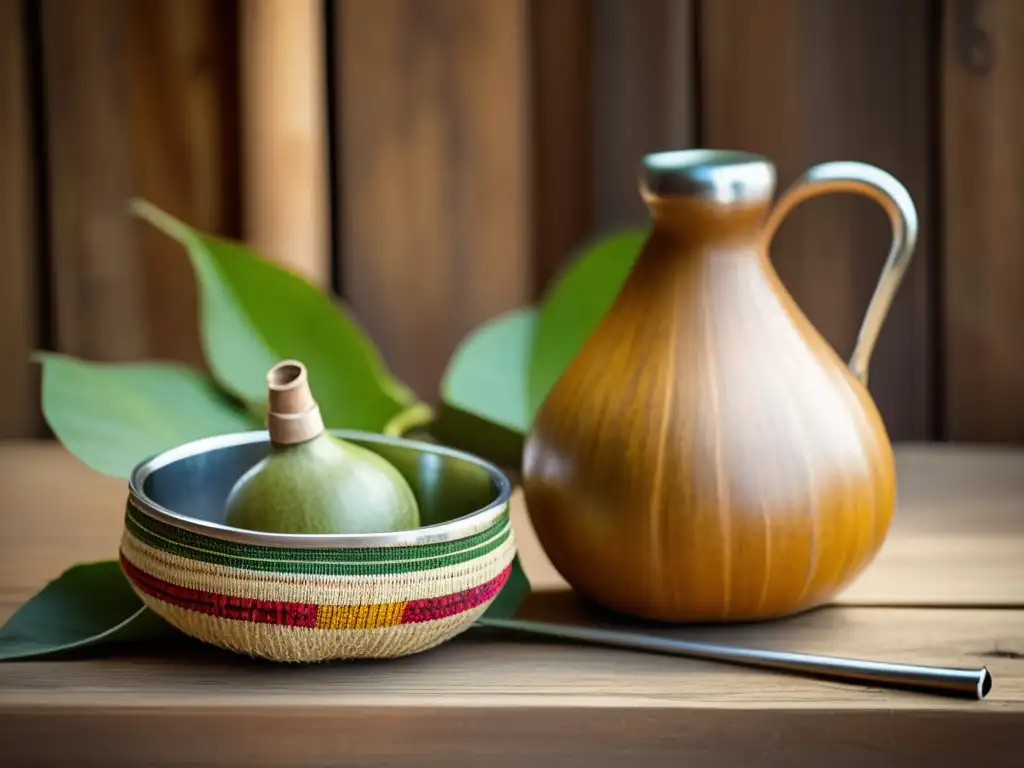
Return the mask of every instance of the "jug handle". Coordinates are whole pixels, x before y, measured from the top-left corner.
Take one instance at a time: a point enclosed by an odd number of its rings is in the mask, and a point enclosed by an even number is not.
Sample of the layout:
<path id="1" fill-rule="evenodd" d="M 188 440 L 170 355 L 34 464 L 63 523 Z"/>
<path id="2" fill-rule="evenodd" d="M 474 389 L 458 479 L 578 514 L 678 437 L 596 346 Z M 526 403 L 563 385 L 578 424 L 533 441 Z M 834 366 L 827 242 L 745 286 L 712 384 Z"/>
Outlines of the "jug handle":
<path id="1" fill-rule="evenodd" d="M 867 387 L 869 363 L 881 328 L 913 255 L 919 231 L 917 212 L 909 193 L 899 181 L 882 169 L 860 162 L 837 161 L 815 165 L 806 170 L 784 193 L 769 216 L 763 231 L 765 244 L 769 243 L 786 215 L 805 200 L 824 194 L 845 192 L 867 196 L 883 207 L 889 216 L 892 232 L 892 244 L 860 328 L 855 347 L 848 365 L 852 373 L 863 385 Z"/>

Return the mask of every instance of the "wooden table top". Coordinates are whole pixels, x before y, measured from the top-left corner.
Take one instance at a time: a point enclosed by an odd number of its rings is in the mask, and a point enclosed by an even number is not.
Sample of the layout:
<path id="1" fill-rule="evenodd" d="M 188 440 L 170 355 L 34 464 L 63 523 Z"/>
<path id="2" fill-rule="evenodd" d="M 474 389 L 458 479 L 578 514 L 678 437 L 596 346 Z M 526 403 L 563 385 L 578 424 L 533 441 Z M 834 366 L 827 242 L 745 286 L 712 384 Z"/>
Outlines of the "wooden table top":
<path id="1" fill-rule="evenodd" d="M 913 663 L 989 668 L 996 683 L 987 700 L 973 702 L 819 681 L 716 664 L 603 648 L 519 639 L 477 629 L 425 654 L 389 662 L 286 666 L 250 660 L 210 648 L 140 652 L 131 657 L 0 663 L 0 752 L 12 765 L 66 763 L 73 748 L 82 765 L 148 765 L 162 762 L 195 765 L 449 764 L 455 755 L 490 765 L 616 765 L 640 763 L 659 765 L 863 765 L 880 758 L 889 766 L 981 756 L 984 765 L 1015 765 L 1024 751 L 1024 449 L 910 445 L 898 447 L 899 505 L 889 539 L 873 566 L 831 606 L 791 619 L 758 625 L 677 629 L 667 635 L 753 646 Z M 95 474 L 53 443 L 0 443 L 0 621 L 70 564 L 116 556 L 126 483 Z M 536 591 L 523 611 L 527 616 L 576 622 L 586 615 L 544 556 L 517 499 L 513 519 L 524 565 Z"/>

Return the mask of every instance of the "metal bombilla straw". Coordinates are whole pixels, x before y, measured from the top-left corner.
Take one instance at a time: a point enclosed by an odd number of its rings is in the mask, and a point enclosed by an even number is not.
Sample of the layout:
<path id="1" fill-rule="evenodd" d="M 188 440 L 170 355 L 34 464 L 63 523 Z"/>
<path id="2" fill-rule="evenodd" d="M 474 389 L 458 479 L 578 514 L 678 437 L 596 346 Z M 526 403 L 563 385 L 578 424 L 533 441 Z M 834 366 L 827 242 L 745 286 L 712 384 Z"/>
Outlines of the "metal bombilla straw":
<path id="1" fill-rule="evenodd" d="M 994 682 L 986 667 L 972 669 L 913 665 L 740 647 L 711 643 L 694 642 L 629 632 L 582 627 L 515 619 L 481 618 L 476 623 L 480 626 L 528 633 L 593 644 L 728 663 L 796 674 L 805 676 L 979 700 L 988 694 Z"/>

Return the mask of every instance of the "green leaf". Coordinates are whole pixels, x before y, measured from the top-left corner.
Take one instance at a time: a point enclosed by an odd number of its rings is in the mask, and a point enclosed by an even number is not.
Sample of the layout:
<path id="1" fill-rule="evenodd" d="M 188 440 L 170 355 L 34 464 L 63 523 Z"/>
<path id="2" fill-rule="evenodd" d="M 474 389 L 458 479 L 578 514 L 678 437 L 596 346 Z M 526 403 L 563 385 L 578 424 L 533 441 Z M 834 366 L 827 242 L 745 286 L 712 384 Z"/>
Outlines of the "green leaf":
<path id="1" fill-rule="evenodd" d="M 130 586 L 117 561 L 104 561 L 73 566 L 47 585 L 12 616 L 0 630 L 0 660 L 23 659 L 50 655 L 104 644 L 147 641 L 178 634 L 173 628 L 144 606 Z"/>
<path id="2" fill-rule="evenodd" d="M 507 619 L 513 617 L 530 591 L 531 587 L 517 554 L 513 560 L 512 569 L 508 580 L 483 615 L 484 619 Z"/>
<path id="3" fill-rule="evenodd" d="M 526 378 L 537 321 L 537 311 L 530 306 L 502 314 L 484 323 L 464 339 L 450 359 L 441 383 L 441 398 L 447 405 L 524 435 L 530 426 Z"/>
<path id="4" fill-rule="evenodd" d="M 477 454 L 500 465 L 515 468 L 520 465 L 524 434 L 528 431 L 530 421 L 526 395 L 526 376 L 537 317 L 536 308 L 526 307 L 511 311 L 485 322 L 463 340 L 449 361 L 441 385 L 441 405 L 430 427 L 431 435 L 442 443 Z"/>
<path id="5" fill-rule="evenodd" d="M 185 442 L 213 435 L 261 428 L 253 418 L 230 401 L 205 377 L 182 365 L 166 363 L 96 363 L 57 353 L 36 353 L 32 358 L 42 363 L 42 410 L 51 429 L 69 451 L 94 470 L 113 477 L 127 478 L 136 464 L 153 455 Z"/>
<path id="6" fill-rule="evenodd" d="M 528 369 L 528 412 L 531 419 L 557 380 L 614 301 L 647 237 L 648 230 L 629 230 L 603 238 L 584 250 L 565 272 L 553 282 L 546 293 L 539 314 Z"/>
<path id="7" fill-rule="evenodd" d="M 200 325 L 205 357 L 215 377 L 224 388 L 258 409 L 266 401 L 266 372 L 281 359 L 299 359 L 307 368 L 311 385 L 327 427 L 380 431 L 393 417 L 416 402 L 413 392 L 392 376 L 375 345 L 343 307 L 300 276 L 270 262 L 238 243 L 201 233 L 149 203 L 136 200 L 133 211 L 185 247 L 198 280 L 200 299 Z"/>

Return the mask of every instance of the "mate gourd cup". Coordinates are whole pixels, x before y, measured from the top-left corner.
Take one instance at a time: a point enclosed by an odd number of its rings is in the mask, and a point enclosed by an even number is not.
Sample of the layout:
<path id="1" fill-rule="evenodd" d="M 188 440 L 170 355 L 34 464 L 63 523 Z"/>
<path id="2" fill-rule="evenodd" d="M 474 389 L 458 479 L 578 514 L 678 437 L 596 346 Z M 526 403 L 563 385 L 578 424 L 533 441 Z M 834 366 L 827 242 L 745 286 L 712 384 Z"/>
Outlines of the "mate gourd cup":
<path id="1" fill-rule="evenodd" d="M 681 622 L 742 621 L 775 618 L 821 605 L 854 578 L 873 560 L 888 532 L 896 496 L 894 456 L 885 427 L 867 388 L 868 363 L 882 323 L 911 258 L 917 234 L 917 216 L 908 191 L 886 171 L 862 163 L 838 162 L 813 166 L 774 204 L 775 168 L 765 157 L 738 151 L 690 150 L 647 155 L 641 170 L 640 192 L 653 217 L 651 231 L 616 299 L 539 407 L 524 449 L 522 489 L 533 526 L 552 563 L 577 591 L 617 611 L 650 619 Z M 848 365 L 802 314 L 774 269 L 768 254 L 771 237 L 787 213 L 807 198 L 837 191 L 867 196 L 886 210 L 892 227 L 892 244 Z M 830 259 L 827 239 L 813 258 Z M 821 291 L 844 291 L 844 285 L 822 286 Z"/>
<path id="2" fill-rule="evenodd" d="M 421 527 L 406 531 L 352 535 L 277 534 L 232 528 L 222 523 L 226 497 L 237 480 L 269 451 L 269 432 L 257 431 L 216 436 L 181 445 L 138 465 L 132 474 L 119 559 L 137 594 L 149 608 L 187 635 L 236 652 L 281 661 L 319 661 L 331 659 L 400 657 L 429 649 L 465 631 L 489 606 L 509 576 L 516 549 L 509 516 L 510 482 L 498 468 L 469 454 L 437 445 L 358 431 L 330 430 L 334 435 L 381 454 L 406 477 L 420 505 Z"/>

